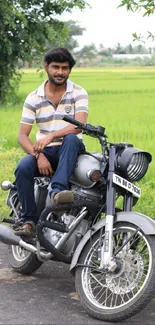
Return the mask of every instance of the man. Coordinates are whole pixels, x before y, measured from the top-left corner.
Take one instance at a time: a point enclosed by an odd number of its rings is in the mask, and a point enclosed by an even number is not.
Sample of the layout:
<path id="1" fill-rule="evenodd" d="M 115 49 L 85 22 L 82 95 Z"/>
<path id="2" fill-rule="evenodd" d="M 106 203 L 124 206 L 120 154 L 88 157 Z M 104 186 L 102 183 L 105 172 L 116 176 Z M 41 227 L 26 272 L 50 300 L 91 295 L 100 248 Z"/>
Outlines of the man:
<path id="1" fill-rule="evenodd" d="M 31 235 L 37 223 L 36 206 L 34 198 L 34 177 L 39 175 L 52 176 L 51 181 L 51 189 L 50 193 L 52 203 L 69 202 L 73 201 L 73 193 L 68 190 L 68 185 L 69 179 L 75 167 L 78 154 L 84 152 L 85 148 L 82 139 L 82 135 L 80 130 L 75 128 L 75 126 L 62 120 L 64 115 L 74 118 L 84 123 L 87 121 L 88 103 L 88 96 L 86 91 L 81 87 L 68 80 L 72 68 L 76 63 L 70 52 L 64 48 L 55 48 L 47 53 L 44 58 L 44 68 L 48 76 L 48 78 L 39 88 L 28 95 L 25 101 L 19 130 L 18 141 L 21 146 L 25 151 L 28 154 L 20 160 L 15 171 L 17 189 L 22 208 L 22 217 L 24 221 L 23 225 L 15 230 L 16 235 L 23 235 L 27 236 Z M 39 130 L 36 136 L 36 141 L 33 145 L 29 137 L 34 121 L 36 121 Z"/>

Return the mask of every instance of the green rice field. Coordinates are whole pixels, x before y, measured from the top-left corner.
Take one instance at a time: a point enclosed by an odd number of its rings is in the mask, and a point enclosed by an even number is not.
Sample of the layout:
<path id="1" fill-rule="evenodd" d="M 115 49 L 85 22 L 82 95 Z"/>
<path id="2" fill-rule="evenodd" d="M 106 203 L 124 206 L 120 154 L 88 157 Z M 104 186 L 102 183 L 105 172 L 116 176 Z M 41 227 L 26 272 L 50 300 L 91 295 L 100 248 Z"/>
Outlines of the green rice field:
<path id="1" fill-rule="evenodd" d="M 142 197 L 139 201 L 136 207 L 139 211 L 154 217 L 155 213 L 155 164 L 154 160 L 155 154 L 155 139 L 154 135 L 155 131 L 155 67 L 137 68 L 115 67 L 117 68 L 74 68 L 71 74 L 70 79 L 74 82 L 82 86 L 88 91 L 89 97 L 89 110 L 88 121 L 95 125 L 101 125 L 105 127 L 109 142 L 128 142 L 141 149 L 148 151 L 152 154 L 153 160 L 145 177 L 140 183 L 142 187 Z M 0 107 L 0 182 L 4 179 L 14 180 L 13 172 L 17 162 L 23 153 L 17 143 L 17 136 L 22 109 L 23 102 L 28 93 L 37 88 L 46 78 L 45 72 L 41 74 L 32 69 L 23 71 L 19 92 L 19 103 L 15 105 L 8 105 L 5 107 Z M 93 151 L 99 151 L 100 147 L 97 140 L 84 136 L 84 141 L 88 150 Z M 0 200 L 0 215 L 4 215 L 5 209 L 3 205 L 7 194 L 1 191 Z M 35 140 L 36 127 L 35 125 L 30 139 Z"/>

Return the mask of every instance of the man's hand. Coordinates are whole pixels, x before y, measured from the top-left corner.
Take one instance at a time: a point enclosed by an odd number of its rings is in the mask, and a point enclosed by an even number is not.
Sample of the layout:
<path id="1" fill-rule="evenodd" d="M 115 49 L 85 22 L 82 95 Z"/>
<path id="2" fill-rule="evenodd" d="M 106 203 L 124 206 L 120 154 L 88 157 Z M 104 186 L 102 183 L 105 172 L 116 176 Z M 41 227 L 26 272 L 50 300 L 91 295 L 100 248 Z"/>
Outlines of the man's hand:
<path id="1" fill-rule="evenodd" d="M 38 156 L 37 164 L 40 174 L 47 176 L 52 176 L 54 172 L 52 168 L 50 163 L 43 153 L 40 153 L 39 158 Z"/>
<path id="2" fill-rule="evenodd" d="M 38 141 L 34 144 L 34 151 L 37 152 L 42 152 L 43 149 L 50 143 L 51 143 L 51 142 L 53 138 L 53 137 L 51 133 L 47 135 L 42 139 Z"/>

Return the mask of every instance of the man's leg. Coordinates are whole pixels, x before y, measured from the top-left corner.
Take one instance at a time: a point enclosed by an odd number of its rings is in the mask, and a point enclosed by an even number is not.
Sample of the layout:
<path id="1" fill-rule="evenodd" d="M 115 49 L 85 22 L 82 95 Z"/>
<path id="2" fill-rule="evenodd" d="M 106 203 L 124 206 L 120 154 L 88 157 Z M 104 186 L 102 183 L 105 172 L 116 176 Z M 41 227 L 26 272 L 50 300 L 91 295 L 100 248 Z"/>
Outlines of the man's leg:
<path id="1" fill-rule="evenodd" d="M 25 222 L 23 223 L 32 222 L 35 224 L 37 223 L 37 215 L 36 211 L 37 211 L 34 195 L 34 177 L 37 176 L 38 172 L 37 163 L 36 158 L 29 154 L 28 154 L 22 158 L 19 162 L 15 171 L 16 180 L 16 184 L 19 198 L 19 200 L 22 206 L 22 214 L 21 216 Z"/>
<path id="2" fill-rule="evenodd" d="M 63 142 L 59 149 L 59 160 L 58 165 L 53 177 L 52 176 L 51 186 L 52 190 L 50 194 L 54 195 L 53 194 L 58 192 L 63 191 L 68 189 L 68 186 L 69 180 L 72 174 L 75 167 L 78 155 L 79 154 L 84 152 L 85 151 L 85 147 L 81 140 L 75 135 L 73 134 L 69 134 L 64 137 Z"/>

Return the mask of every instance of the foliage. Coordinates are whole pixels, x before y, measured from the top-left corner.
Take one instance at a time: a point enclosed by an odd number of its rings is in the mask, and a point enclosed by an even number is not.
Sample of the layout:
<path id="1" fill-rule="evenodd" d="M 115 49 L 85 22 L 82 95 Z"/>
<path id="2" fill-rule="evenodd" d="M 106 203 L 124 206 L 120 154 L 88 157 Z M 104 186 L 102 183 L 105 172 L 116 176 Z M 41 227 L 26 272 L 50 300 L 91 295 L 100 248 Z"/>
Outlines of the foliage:
<path id="1" fill-rule="evenodd" d="M 77 66 L 102 66 L 118 64 L 124 64 L 145 65 L 153 65 L 153 60 L 151 59 L 151 55 L 154 49 L 150 48 L 146 48 L 145 46 L 141 44 L 137 45 L 129 44 L 125 46 L 123 46 L 119 43 L 113 46 L 115 47 L 106 48 L 102 43 L 100 44 L 98 50 L 96 47 L 93 43 L 89 45 L 85 45 L 82 49 L 76 51 L 75 53 L 77 61 Z M 124 61 L 120 56 L 120 60 L 119 62 L 117 57 L 117 59 L 115 59 L 114 54 L 139 54 L 139 56 L 125 58 Z M 141 57 L 141 54 L 149 54 L 150 56 L 149 57 L 145 56 Z M 133 60 L 134 58 L 135 60 L 134 62 Z M 132 63 L 130 63 L 131 61 L 132 60 Z"/>
<path id="2" fill-rule="evenodd" d="M 148 16 L 152 14 L 154 14 L 155 10 L 155 4 L 154 0 L 122 0 L 120 5 L 118 7 L 126 6 L 127 10 L 130 11 L 134 12 L 138 11 L 142 11 L 143 12 L 143 16 Z M 153 32 L 148 31 L 147 33 L 147 37 L 143 37 L 145 36 L 140 34 L 138 36 L 136 32 L 134 33 L 133 34 L 133 41 L 137 41 L 144 42 L 145 44 L 146 40 L 151 39 L 153 42 L 155 38 L 155 35 L 151 33 Z"/>
<path id="3" fill-rule="evenodd" d="M 71 51 L 75 51 L 75 49 L 79 46 L 78 41 L 74 38 L 77 36 L 78 36 L 82 35 L 85 30 L 85 28 L 80 27 L 78 23 L 78 22 L 71 20 L 67 21 L 69 22 L 64 22 L 64 27 L 66 27 L 68 32 L 68 36 L 67 34 L 64 45 L 66 47 Z"/>
<path id="4" fill-rule="evenodd" d="M 23 154 L 22 150 L 18 148 L 11 148 L 10 150 L 2 152 L 0 152 L 0 183 L 4 180 L 8 180 L 12 182 L 15 180 L 14 173 L 15 168 L 17 164 L 17 163 L 22 156 Z M 9 216 L 10 209 L 5 203 L 7 196 L 8 192 L 3 192 L 1 189 L 0 202 L 0 223 L 2 218 L 2 217 L 6 217 Z"/>
<path id="5" fill-rule="evenodd" d="M 120 6 L 118 7 L 125 6 L 126 6 L 127 10 L 133 11 L 134 12 L 139 10 L 143 10 L 144 12 L 143 16 L 147 15 L 151 15 L 150 14 L 154 13 L 155 9 L 155 4 L 154 0 L 122 0 Z"/>
<path id="6" fill-rule="evenodd" d="M 97 53 L 97 51 L 95 46 L 93 43 L 89 45 L 85 45 L 81 50 L 76 52 L 77 58 L 79 58 L 80 63 L 82 64 L 84 63 L 83 59 L 86 59 L 87 63 L 88 62 L 96 57 Z"/>
<path id="7" fill-rule="evenodd" d="M 62 43 L 62 39 L 66 36 L 66 31 L 63 27 L 63 22 L 59 22 L 55 17 L 55 15 L 62 14 L 65 10 L 70 12 L 73 7 L 83 8 L 86 4 L 84 0 L 45 0 L 41 2 L 38 0 L 9 0 L 5 1 L 1 1 L 0 6 L 0 104 L 6 99 L 6 96 L 13 96 L 13 90 L 16 89 L 20 77 L 20 73 L 16 72 L 16 67 L 18 58 L 25 60 L 31 60 L 34 55 L 37 56 L 42 53 L 47 46 L 47 42 L 54 42 L 55 39 L 60 40 L 60 44 Z"/>
<path id="8" fill-rule="evenodd" d="M 67 48 L 71 51 L 73 52 L 79 45 L 77 40 L 75 37 L 82 35 L 85 28 L 80 27 L 77 21 L 69 20 L 66 22 L 65 20 L 63 23 L 63 28 L 61 31 L 61 41 L 60 38 L 55 38 L 52 42 L 48 42 L 47 46 L 47 50 L 51 49 L 51 48 L 60 46 L 61 45 Z"/>

